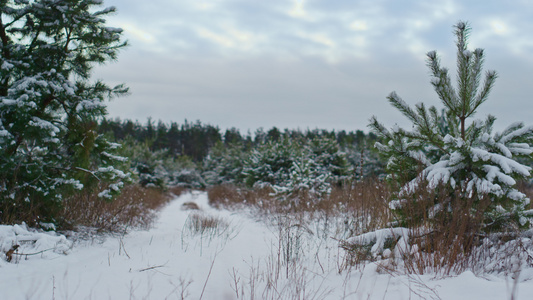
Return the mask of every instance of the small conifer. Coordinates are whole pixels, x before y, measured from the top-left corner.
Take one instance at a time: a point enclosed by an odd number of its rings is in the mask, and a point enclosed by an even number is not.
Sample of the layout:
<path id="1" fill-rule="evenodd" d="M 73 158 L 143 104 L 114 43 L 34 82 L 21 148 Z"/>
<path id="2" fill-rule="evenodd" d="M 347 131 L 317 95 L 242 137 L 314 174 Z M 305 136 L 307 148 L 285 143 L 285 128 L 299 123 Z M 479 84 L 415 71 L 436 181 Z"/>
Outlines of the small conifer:
<path id="1" fill-rule="evenodd" d="M 429 207 L 425 214 L 431 217 L 446 214 L 453 211 L 453 206 L 471 203 L 467 211 L 474 213 L 480 209 L 479 200 L 489 196 L 490 202 L 488 206 L 483 206 L 483 227 L 487 230 L 528 226 L 532 211 L 526 210 L 530 200 L 515 187 L 518 180 L 530 178 L 532 168 L 519 162 L 519 158 L 530 158 L 533 151 L 533 126 L 526 127 L 520 122 L 514 123 L 502 132 L 493 134 L 494 117 L 490 115 L 484 120 L 473 119 L 478 107 L 487 100 L 498 74 L 494 71 L 488 71 L 483 74 L 484 50 L 479 48 L 472 51 L 468 49 L 468 39 L 471 29 L 466 22 L 458 22 L 455 26 L 457 53 L 457 86 L 453 87 L 448 70 L 441 66 L 437 53 L 433 51 L 427 53 L 427 64 L 431 72 L 431 83 L 444 107 L 441 111 L 433 106 L 428 108 L 422 102 L 412 108 L 393 91 L 388 97 L 389 102 L 413 123 L 413 129 L 409 131 L 396 126 L 389 131 L 374 117 L 370 118 L 370 126 L 384 141 L 375 145 L 388 160 L 387 167 L 390 179 L 400 184 L 396 199 L 391 202 L 391 208 L 398 212 L 402 222 L 413 221 L 413 215 L 409 216 L 405 210 L 407 202 L 431 201 L 421 207 Z M 431 199 L 421 199 L 415 196 L 424 187 L 447 196 Z"/>

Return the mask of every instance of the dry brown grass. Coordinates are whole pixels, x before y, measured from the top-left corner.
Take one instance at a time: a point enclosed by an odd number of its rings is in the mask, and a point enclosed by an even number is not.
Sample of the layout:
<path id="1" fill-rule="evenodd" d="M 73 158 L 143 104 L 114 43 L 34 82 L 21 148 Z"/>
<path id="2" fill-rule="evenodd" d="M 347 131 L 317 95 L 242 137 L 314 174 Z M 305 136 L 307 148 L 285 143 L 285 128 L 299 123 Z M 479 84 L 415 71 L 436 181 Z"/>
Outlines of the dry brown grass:
<path id="1" fill-rule="evenodd" d="M 409 274 L 423 274 L 428 273 L 443 276 L 458 274 L 466 270 L 477 270 L 483 272 L 493 261 L 497 251 L 502 251 L 498 255 L 516 256 L 519 251 L 520 243 L 506 244 L 511 240 L 519 240 L 520 234 L 518 229 L 507 228 L 505 232 L 487 233 L 484 222 L 486 217 L 485 213 L 492 203 L 490 197 L 480 194 L 475 197 L 467 197 L 458 191 L 452 192 L 442 187 L 432 190 L 421 185 L 420 189 L 406 198 L 402 205 L 403 218 L 398 218 L 396 224 L 409 229 L 408 247 L 396 247 L 400 237 L 396 237 L 386 248 L 393 250 L 393 259 L 384 260 L 383 269 L 388 272 L 397 271 L 400 264 L 403 271 Z M 361 251 L 362 247 L 354 247 L 352 254 L 352 262 L 357 263 L 370 259 L 369 252 Z M 441 204 L 443 209 L 431 212 L 436 203 Z"/>
<path id="2" fill-rule="evenodd" d="M 252 207 L 266 213 L 303 213 L 322 214 L 331 216 L 339 214 L 350 215 L 354 226 L 364 226 L 367 230 L 388 224 L 392 218 L 388 206 L 388 200 L 390 196 L 390 190 L 387 184 L 377 179 L 367 179 L 360 182 L 354 182 L 341 187 L 335 187 L 327 197 L 310 199 L 309 195 L 302 195 L 298 206 L 292 205 L 273 195 L 270 188 L 254 189 L 242 188 L 229 184 L 211 187 L 208 191 L 209 203 L 212 207 L 234 209 L 244 206 Z"/>
<path id="3" fill-rule="evenodd" d="M 389 200 L 391 196 L 391 191 L 389 185 L 383 181 L 373 178 L 369 178 L 362 181 L 355 182 L 344 187 L 334 189 L 329 197 L 325 199 L 325 203 L 319 203 L 319 207 L 325 211 L 329 211 L 334 214 L 336 210 L 351 215 L 350 226 L 353 230 L 352 235 L 373 230 L 387 226 L 392 221 L 392 215 L 388 205 Z"/>
<path id="4" fill-rule="evenodd" d="M 40 205 L 34 201 L 27 202 L 19 198 L 11 199 L 8 201 L 0 201 L 0 224 L 19 224 L 24 222 L 30 226 L 38 225 L 39 219 L 39 214 L 43 205 Z"/>
<path id="5" fill-rule="evenodd" d="M 195 234 L 203 235 L 209 233 L 212 235 L 216 235 L 221 233 L 229 228 L 229 223 L 222 218 L 218 216 L 209 215 L 201 212 L 195 212 L 190 214 L 187 220 L 187 225 L 191 232 Z"/>
<path id="6" fill-rule="evenodd" d="M 426 199 L 433 199 L 437 197 L 439 203 L 445 204 L 446 213 L 431 217 L 421 211 L 426 212 L 430 210 L 429 203 L 423 204 L 419 203 L 410 205 L 406 203 L 406 215 L 417 215 L 421 218 L 417 220 L 412 219 L 407 222 L 406 227 L 410 228 L 411 242 L 411 252 L 401 254 L 407 272 L 416 274 L 435 273 L 445 276 L 458 273 L 472 268 L 479 260 L 477 248 L 482 245 L 482 228 L 485 210 L 490 202 L 490 198 L 480 195 L 475 204 L 473 198 L 461 199 L 457 194 L 454 202 L 446 195 L 425 191 L 421 196 Z M 471 209 L 476 206 L 475 212 Z"/>
<path id="7" fill-rule="evenodd" d="M 146 227 L 150 225 L 155 215 L 155 211 L 168 202 L 171 198 L 180 194 L 184 189 L 174 189 L 171 194 L 156 188 L 147 188 L 136 185 L 129 185 L 124 188 L 121 193 L 111 201 L 107 201 L 97 197 L 97 192 L 80 194 L 70 197 L 64 201 L 59 217 L 63 222 L 59 224 L 62 229 L 73 229 L 77 226 L 82 226 L 94 228 L 100 231 L 119 232 L 132 227 Z"/>
<path id="8" fill-rule="evenodd" d="M 224 184 L 222 185 L 214 186 L 208 189 L 208 197 L 210 205 L 217 208 L 234 208 L 242 206 L 242 205 L 253 206 L 274 205 L 274 197 L 271 196 L 271 190 L 266 188 L 260 189 L 253 189 L 241 188 L 231 184 Z"/>
<path id="9" fill-rule="evenodd" d="M 510 240 L 515 239 L 519 236 L 518 232 L 499 233 L 497 237 L 483 233 L 484 213 L 491 203 L 489 198 L 479 194 L 477 198 L 464 198 L 458 193 L 450 195 L 448 190 L 443 188 L 434 190 L 421 187 L 403 207 L 404 217 L 400 217 L 389 208 L 393 188 L 381 180 L 367 178 L 361 181 L 334 188 L 329 196 L 311 201 L 299 201 L 304 204 L 296 207 L 288 205 L 273 195 L 270 189 L 251 190 L 230 185 L 215 186 L 208 190 L 209 205 L 231 209 L 250 207 L 271 219 L 280 218 L 284 220 L 293 219 L 300 225 L 322 224 L 343 221 L 345 226 L 334 225 L 345 231 L 340 235 L 345 238 L 393 226 L 409 227 L 409 248 L 393 252 L 392 260 L 381 257 L 370 257 L 368 251 L 359 253 L 357 248 L 351 252 L 347 248 L 346 267 L 365 263 L 369 260 L 384 259 L 383 271 L 391 272 L 401 270 L 410 274 L 422 274 L 427 273 L 445 276 L 459 273 L 465 270 L 482 270 L 492 263 L 495 255 L 491 249 L 498 246 L 503 252 L 497 255 L 514 255 L 519 252 L 518 246 L 503 246 Z M 533 184 L 519 183 L 519 189 L 533 199 Z M 445 213 L 430 215 L 431 209 L 436 203 L 442 203 Z M 396 245 L 400 237 L 396 237 L 387 247 L 392 250 Z"/>

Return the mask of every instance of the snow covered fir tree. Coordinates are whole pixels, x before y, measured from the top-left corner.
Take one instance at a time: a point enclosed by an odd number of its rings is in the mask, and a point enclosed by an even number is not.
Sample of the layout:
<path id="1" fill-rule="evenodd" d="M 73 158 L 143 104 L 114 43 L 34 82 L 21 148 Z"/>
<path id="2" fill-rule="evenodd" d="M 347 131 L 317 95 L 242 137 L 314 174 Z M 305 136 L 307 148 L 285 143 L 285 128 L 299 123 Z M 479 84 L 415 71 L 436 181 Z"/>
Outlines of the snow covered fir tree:
<path id="1" fill-rule="evenodd" d="M 41 221 L 53 221 L 54 214 L 61 206 L 63 200 L 76 192 L 98 189 L 100 198 L 110 198 L 120 190 L 130 175 L 119 167 L 127 160 L 115 153 L 119 145 L 110 142 L 97 132 L 98 119 L 106 113 L 104 100 L 126 93 L 128 89 L 121 85 L 112 88 L 100 81 L 90 81 L 92 67 L 117 59 L 118 51 L 127 45 L 121 38 L 122 29 L 106 26 L 105 18 L 116 11 L 114 7 L 102 8 L 102 0 L 35 0 L 5 0 L 0 3 L 0 185 L 0 222 Z"/>
<path id="2" fill-rule="evenodd" d="M 291 207 L 304 206 L 312 206 L 319 200 L 330 194 L 332 186 L 338 186 L 348 181 L 350 170 L 345 153 L 341 151 L 336 141 L 326 137 L 316 137 L 308 141 L 301 139 L 292 140 L 287 136 L 283 136 L 279 141 L 264 143 L 251 153 L 244 164 L 242 173 L 246 176 L 245 180 L 248 186 L 258 188 L 271 188 L 274 195 L 278 196 L 282 202 L 287 202 Z"/>
<path id="3" fill-rule="evenodd" d="M 427 64 L 431 72 L 431 83 L 444 107 L 441 111 L 433 106 L 428 108 L 422 102 L 412 108 L 393 91 L 388 97 L 389 102 L 413 123 L 413 129 L 409 131 L 396 126 L 389 131 L 373 116 L 369 126 L 383 139 L 383 143 L 376 143 L 376 147 L 388 160 L 387 168 L 390 180 L 399 184 L 398 191 L 390 206 L 397 214 L 400 225 L 420 226 L 427 219 L 451 222 L 453 213 L 459 207 L 468 215 L 482 215 L 476 230 L 489 231 L 515 230 L 529 227 L 533 211 L 527 209 L 530 200 L 516 188 L 517 181 L 528 179 L 532 168 L 520 163 L 520 159 L 530 160 L 533 149 L 533 126 L 526 127 L 522 122 L 514 123 L 500 133 L 493 133 L 494 116 L 489 115 L 483 120 L 473 118 L 477 110 L 488 98 L 497 77 L 495 70 L 482 73 L 484 58 L 484 49 L 468 50 L 468 39 L 471 29 L 466 22 L 458 22 L 455 26 L 457 53 L 457 84 L 454 88 L 447 68 L 442 67 L 437 53 L 433 51 L 427 53 Z M 417 207 L 419 211 L 413 212 L 412 207 Z"/>

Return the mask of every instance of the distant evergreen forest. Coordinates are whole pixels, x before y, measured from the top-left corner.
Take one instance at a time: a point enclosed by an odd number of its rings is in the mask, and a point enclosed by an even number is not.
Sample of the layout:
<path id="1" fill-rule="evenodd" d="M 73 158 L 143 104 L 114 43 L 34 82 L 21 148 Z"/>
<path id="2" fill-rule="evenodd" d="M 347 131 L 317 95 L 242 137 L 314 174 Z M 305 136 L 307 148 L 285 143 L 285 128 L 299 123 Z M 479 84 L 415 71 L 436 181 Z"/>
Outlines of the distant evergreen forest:
<path id="1" fill-rule="evenodd" d="M 267 130 L 260 128 L 252 134 L 249 130 L 245 135 L 235 128 L 223 130 L 216 126 L 199 122 L 169 123 L 149 119 L 143 124 L 137 121 L 124 120 L 118 119 L 102 119 L 99 124 L 98 131 L 112 141 L 122 144 L 123 155 L 130 158 L 131 169 L 138 174 L 141 183 L 145 185 L 167 186 L 174 185 L 201 187 L 228 182 L 250 186 L 267 183 L 274 185 L 286 186 L 297 168 L 303 172 L 298 164 L 306 164 L 305 178 L 321 178 L 326 181 L 339 184 L 343 181 L 358 179 L 367 176 L 380 176 L 383 172 L 383 165 L 373 148 L 378 136 L 360 130 L 350 131 L 340 130 L 308 129 L 304 131 L 297 129 L 287 129 L 281 130 L 275 127 Z M 331 170 L 336 164 L 338 169 Z"/>

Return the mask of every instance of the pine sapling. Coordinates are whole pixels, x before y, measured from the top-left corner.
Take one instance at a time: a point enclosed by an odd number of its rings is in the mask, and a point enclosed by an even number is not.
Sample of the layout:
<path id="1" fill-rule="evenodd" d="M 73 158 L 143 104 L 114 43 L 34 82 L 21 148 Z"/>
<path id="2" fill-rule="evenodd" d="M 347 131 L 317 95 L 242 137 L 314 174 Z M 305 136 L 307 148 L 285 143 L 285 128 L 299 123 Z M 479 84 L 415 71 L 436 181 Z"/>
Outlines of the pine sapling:
<path id="1" fill-rule="evenodd" d="M 408 202 L 423 202 L 424 214 L 433 220 L 439 216 L 451 220 L 447 215 L 466 203 L 472 203 L 465 209 L 473 215 L 481 209 L 484 216 L 479 227 L 485 230 L 498 230 L 529 226 L 533 212 L 526 209 L 529 199 L 516 188 L 517 181 L 526 179 L 530 177 L 531 168 L 517 161 L 523 158 L 530 159 L 533 152 L 533 126 L 526 127 L 522 122 L 514 123 L 500 133 L 492 133 L 495 117 L 488 115 L 485 120 L 473 119 L 478 108 L 487 100 L 498 74 L 494 71 L 488 71 L 483 74 L 484 50 L 479 48 L 472 51 L 468 49 L 468 37 L 471 29 L 467 23 L 459 22 L 454 26 L 457 39 L 457 80 L 454 88 L 447 68 L 441 66 L 438 54 L 434 51 L 427 52 L 427 64 L 431 72 L 431 84 L 444 107 L 440 110 L 433 106 L 428 108 L 422 103 L 416 104 L 413 109 L 393 91 L 388 97 L 389 102 L 413 123 L 413 130 L 409 131 L 396 126 L 388 131 L 375 117 L 371 118 L 369 127 L 384 141 L 376 143 L 376 147 L 388 161 L 387 167 L 390 179 L 397 182 L 399 186 L 395 199 L 390 204 L 391 208 L 398 213 L 400 223 L 418 226 L 423 218 L 417 220 L 405 212 Z M 425 188 L 436 191 L 437 197 L 424 198 L 416 196 Z M 490 200 L 490 205 L 483 205 L 479 202 L 487 196 Z"/>

